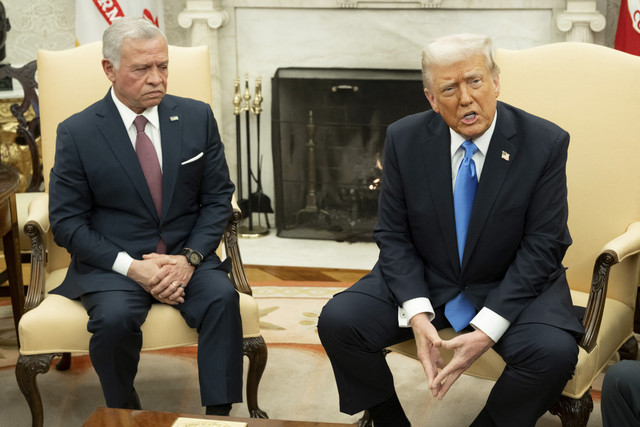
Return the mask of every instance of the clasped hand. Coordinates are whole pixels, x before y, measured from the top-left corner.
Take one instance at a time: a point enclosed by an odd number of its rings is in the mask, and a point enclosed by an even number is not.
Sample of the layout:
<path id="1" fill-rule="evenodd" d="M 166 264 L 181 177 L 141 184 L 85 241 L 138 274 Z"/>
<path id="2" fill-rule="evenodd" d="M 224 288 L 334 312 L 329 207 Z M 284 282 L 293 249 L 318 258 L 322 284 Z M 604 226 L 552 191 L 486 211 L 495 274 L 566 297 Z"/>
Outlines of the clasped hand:
<path id="1" fill-rule="evenodd" d="M 185 290 L 195 268 L 189 265 L 185 257 L 181 255 L 171 255 L 152 253 L 144 255 L 142 260 L 134 260 L 128 270 L 127 276 L 134 280 L 155 298 L 160 302 L 172 305 L 176 305 L 184 302 Z"/>
<path id="2" fill-rule="evenodd" d="M 422 365 L 428 380 L 428 385 L 434 397 L 442 399 L 453 384 L 460 376 L 476 359 L 493 346 L 494 342 L 482 331 L 478 330 L 460 335 L 450 340 L 442 340 L 436 329 L 431 323 L 425 312 L 411 318 L 411 323 L 416 343 L 418 358 Z M 440 348 L 453 351 L 454 355 L 450 362 L 445 366 L 440 354 Z"/>

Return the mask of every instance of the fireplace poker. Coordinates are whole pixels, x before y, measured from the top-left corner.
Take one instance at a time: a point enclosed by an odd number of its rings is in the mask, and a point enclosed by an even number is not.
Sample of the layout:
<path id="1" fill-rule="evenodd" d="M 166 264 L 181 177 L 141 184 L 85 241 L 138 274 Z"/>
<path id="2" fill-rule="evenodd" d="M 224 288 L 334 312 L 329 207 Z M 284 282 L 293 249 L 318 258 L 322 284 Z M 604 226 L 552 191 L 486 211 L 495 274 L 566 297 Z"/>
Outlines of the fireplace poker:
<path id="1" fill-rule="evenodd" d="M 257 77 L 255 81 L 255 94 L 252 111 L 256 117 L 257 162 L 257 175 L 255 179 L 257 185 L 256 196 L 256 204 L 257 212 L 264 212 L 267 228 L 270 228 L 268 217 L 268 213 L 272 212 L 270 199 L 263 193 L 261 173 L 262 164 L 260 134 L 260 115 L 262 110 L 261 105 L 263 100 L 262 91 L 262 86 L 261 77 Z M 258 226 L 261 227 L 260 215 L 258 217 Z M 254 196 L 251 194 L 251 203 L 253 203 Z"/>
<path id="2" fill-rule="evenodd" d="M 233 100 L 234 110 L 234 114 L 236 117 L 236 151 L 237 174 L 237 195 L 238 201 L 242 201 L 242 159 L 241 152 L 242 154 L 241 141 L 241 117 L 240 117 L 242 110 L 241 106 L 242 102 L 242 98 L 240 92 L 240 78 L 236 77 L 234 85 L 234 96 Z"/>
<path id="3" fill-rule="evenodd" d="M 251 95 L 249 89 L 249 78 L 248 73 L 245 76 L 245 90 L 243 96 L 243 98 L 246 104 L 245 111 L 247 146 L 247 175 L 248 195 L 247 212 L 249 227 L 249 232 L 253 231 L 253 225 L 251 201 L 251 193 L 252 195 L 251 186 L 251 149 L 250 126 L 250 103 Z"/>

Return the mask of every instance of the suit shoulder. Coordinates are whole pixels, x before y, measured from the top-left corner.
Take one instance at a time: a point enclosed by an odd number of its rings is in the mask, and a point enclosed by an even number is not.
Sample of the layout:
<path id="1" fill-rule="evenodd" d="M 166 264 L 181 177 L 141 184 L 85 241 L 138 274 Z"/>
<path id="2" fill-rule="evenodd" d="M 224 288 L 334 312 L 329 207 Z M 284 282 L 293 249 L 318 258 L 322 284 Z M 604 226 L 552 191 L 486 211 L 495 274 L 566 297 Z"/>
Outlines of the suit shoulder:
<path id="1" fill-rule="evenodd" d="M 201 109 L 204 110 L 210 109 L 210 105 L 202 101 L 191 98 L 177 96 L 175 95 L 165 94 L 164 100 L 170 101 L 183 108 Z"/>
<path id="2" fill-rule="evenodd" d="M 61 124 L 66 126 L 71 127 L 78 125 L 82 126 L 86 125 L 87 121 L 94 117 L 105 108 L 105 103 L 104 99 L 102 99 L 97 101 L 85 108 L 85 109 L 73 114 L 66 119 L 61 122 Z"/>
<path id="3" fill-rule="evenodd" d="M 394 122 L 389 125 L 389 130 L 395 131 L 399 131 L 407 129 L 421 128 L 429 124 L 434 118 L 438 116 L 433 110 L 429 109 L 429 110 L 424 111 L 406 116 Z"/>
<path id="4" fill-rule="evenodd" d="M 552 134 L 565 133 L 566 131 L 552 121 L 528 112 L 512 105 L 500 102 L 505 112 L 512 115 L 516 124 L 527 129 L 536 129 L 541 132 L 547 132 Z"/>
<path id="5" fill-rule="evenodd" d="M 406 116 L 392 123 L 387 129 L 387 140 L 395 140 L 399 143 L 410 144 L 416 141 L 423 139 L 444 123 L 439 115 L 430 109 L 425 111 Z"/>

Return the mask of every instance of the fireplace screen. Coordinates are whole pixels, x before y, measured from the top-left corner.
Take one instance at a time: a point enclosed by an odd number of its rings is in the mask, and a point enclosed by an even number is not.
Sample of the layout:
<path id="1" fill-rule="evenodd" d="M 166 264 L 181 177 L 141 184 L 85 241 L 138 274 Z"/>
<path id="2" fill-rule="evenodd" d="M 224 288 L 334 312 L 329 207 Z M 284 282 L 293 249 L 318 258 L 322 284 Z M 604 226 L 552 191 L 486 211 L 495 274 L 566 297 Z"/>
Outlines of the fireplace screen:
<path id="1" fill-rule="evenodd" d="M 324 239 L 343 241 L 372 241 L 372 231 L 377 218 L 377 202 L 381 185 L 386 127 L 394 121 L 406 115 L 423 111 L 429 107 L 423 92 L 420 71 L 406 70 L 336 69 L 285 68 L 277 70 L 272 82 L 273 95 L 272 118 L 272 142 L 276 199 L 276 223 L 278 236 L 295 238 Z"/>

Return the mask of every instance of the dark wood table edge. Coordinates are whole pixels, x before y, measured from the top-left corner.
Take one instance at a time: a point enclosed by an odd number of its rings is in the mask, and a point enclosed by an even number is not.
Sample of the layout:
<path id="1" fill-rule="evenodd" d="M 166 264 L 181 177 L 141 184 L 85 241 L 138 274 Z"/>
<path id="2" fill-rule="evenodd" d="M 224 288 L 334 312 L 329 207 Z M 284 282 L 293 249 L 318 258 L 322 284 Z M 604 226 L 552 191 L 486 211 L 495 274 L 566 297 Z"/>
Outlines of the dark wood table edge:
<path id="1" fill-rule="evenodd" d="M 289 420 L 262 419 L 235 417 L 212 416 L 195 414 L 140 410 L 120 409 L 101 407 L 95 410 L 83 425 L 83 427 L 144 427 L 148 426 L 159 427 L 170 427 L 179 417 L 207 420 L 227 421 L 246 422 L 249 427 L 353 427 L 354 424 L 297 421 Z"/>

